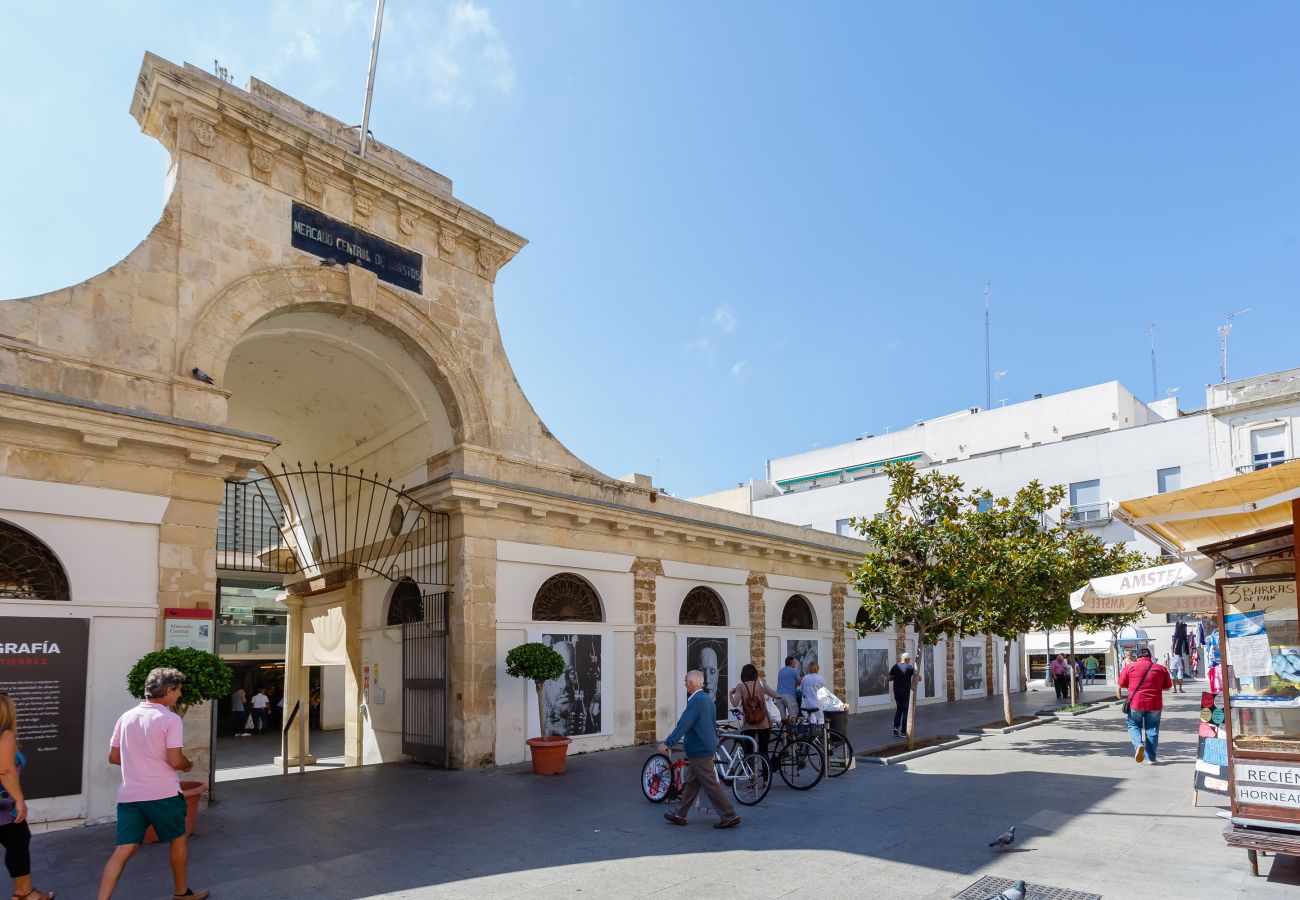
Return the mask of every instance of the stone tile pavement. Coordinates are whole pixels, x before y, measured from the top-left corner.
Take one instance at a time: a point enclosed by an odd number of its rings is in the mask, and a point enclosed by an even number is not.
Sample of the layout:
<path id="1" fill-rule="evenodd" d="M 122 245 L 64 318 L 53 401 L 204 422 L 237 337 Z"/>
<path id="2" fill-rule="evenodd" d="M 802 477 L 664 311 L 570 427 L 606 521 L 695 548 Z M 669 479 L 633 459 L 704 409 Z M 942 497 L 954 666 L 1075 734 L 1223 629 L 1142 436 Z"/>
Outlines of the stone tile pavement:
<path id="1" fill-rule="evenodd" d="M 296 897 L 330 900 L 388 897 L 432 898 L 563 897 L 817 897 L 946 898 L 988 873 L 1099 893 L 1108 898 L 1295 898 L 1297 888 L 1250 877 L 1245 852 L 1223 846 L 1217 798 L 1198 809 L 1190 804 L 1196 696 L 1170 697 L 1162 735 L 1162 766 L 1135 765 L 1117 707 L 1066 719 L 888 767 L 866 765 L 800 794 L 777 782 L 762 805 L 742 811 L 743 827 L 717 832 L 702 815 L 685 828 L 671 828 L 640 794 L 637 775 L 650 747 L 636 747 L 572 757 L 566 776 L 541 779 L 519 766 L 466 774 L 399 764 L 222 783 L 219 803 L 203 811 L 192 847 L 192 885 L 213 888 L 215 898 Z M 33 843 L 36 883 L 70 900 L 93 896 L 100 867 L 113 845 L 112 825 L 38 835 Z M 170 892 L 165 848 L 149 846 L 132 861 L 119 889 L 119 898 L 166 898 Z M 1000 699 L 924 708 L 922 734 L 995 719 Z M 878 734 L 889 741 L 889 712 L 851 716 L 852 738 L 865 749 Z M 996 855 L 985 844 L 1012 823 L 1019 826 L 1016 851 Z M 1037 708 L 1053 694 L 1043 690 L 1016 698 L 1019 709 Z"/>

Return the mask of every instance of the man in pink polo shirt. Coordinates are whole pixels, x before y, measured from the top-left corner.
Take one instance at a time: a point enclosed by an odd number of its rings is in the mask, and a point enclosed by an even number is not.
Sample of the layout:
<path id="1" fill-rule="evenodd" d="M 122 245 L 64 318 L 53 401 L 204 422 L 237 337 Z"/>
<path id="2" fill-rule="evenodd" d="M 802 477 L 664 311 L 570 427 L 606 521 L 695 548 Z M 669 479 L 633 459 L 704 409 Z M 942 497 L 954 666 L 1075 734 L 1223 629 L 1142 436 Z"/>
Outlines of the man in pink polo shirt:
<path id="1" fill-rule="evenodd" d="M 183 753 L 183 721 L 172 709 L 180 697 L 184 676 L 176 669 L 158 668 L 149 672 L 145 684 L 146 700 L 122 715 L 116 724 L 110 744 L 109 763 L 121 766 L 123 782 L 118 794 L 117 817 L 117 848 L 106 864 L 100 881 L 99 900 L 109 900 L 126 864 L 138 849 L 148 827 L 153 827 L 160 841 L 170 842 L 170 859 L 174 880 L 174 897 L 189 900 L 202 900 L 210 895 L 208 890 L 194 891 L 187 886 L 188 849 L 186 831 L 186 802 L 180 791 L 177 772 L 191 770 L 192 764 Z"/>

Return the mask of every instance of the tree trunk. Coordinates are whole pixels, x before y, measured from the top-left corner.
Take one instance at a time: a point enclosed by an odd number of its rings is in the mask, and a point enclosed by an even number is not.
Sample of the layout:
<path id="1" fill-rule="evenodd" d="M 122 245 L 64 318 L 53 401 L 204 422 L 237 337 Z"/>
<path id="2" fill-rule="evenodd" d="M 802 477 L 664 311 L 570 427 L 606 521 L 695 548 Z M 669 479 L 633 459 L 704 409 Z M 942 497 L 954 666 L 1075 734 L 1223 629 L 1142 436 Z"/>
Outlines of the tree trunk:
<path id="1" fill-rule="evenodd" d="M 1004 720 L 1009 728 L 1013 723 L 1013 719 L 1010 690 L 1010 661 L 1012 641 L 1004 637 L 1003 658 L 1002 662 L 1003 670 L 1003 704 Z"/>
<path id="2" fill-rule="evenodd" d="M 914 737 L 916 705 L 916 691 L 922 672 L 920 661 L 923 656 L 924 641 L 926 634 L 924 630 L 917 629 L 917 659 L 913 659 L 914 671 L 908 698 L 908 710 L 906 730 L 906 744 L 908 751 L 914 748 Z"/>
<path id="3" fill-rule="evenodd" d="M 1073 625 L 1069 629 L 1070 652 L 1069 656 L 1070 662 L 1071 705 L 1076 707 L 1079 703 L 1077 671 L 1077 662 L 1075 644 L 1075 629 Z"/>
<path id="4" fill-rule="evenodd" d="M 544 740 L 548 735 L 544 714 L 542 694 L 543 686 L 543 682 L 539 681 L 535 683 L 539 716 L 539 736 Z"/>

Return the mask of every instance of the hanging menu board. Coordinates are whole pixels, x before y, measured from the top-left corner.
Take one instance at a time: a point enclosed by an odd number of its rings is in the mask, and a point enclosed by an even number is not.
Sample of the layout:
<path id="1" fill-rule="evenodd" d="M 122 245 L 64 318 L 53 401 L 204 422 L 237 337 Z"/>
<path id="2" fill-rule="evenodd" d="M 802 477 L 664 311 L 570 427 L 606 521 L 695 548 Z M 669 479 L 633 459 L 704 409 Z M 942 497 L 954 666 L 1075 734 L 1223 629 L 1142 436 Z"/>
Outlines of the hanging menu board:
<path id="1" fill-rule="evenodd" d="M 81 794 L 82 781 L 89 619 L 30 617 L 6 617 L 0 620 L 0 691 L 9 694 L 17 707 L 19 746 L 27 762 L 21 781 L 27 799 Z"/>

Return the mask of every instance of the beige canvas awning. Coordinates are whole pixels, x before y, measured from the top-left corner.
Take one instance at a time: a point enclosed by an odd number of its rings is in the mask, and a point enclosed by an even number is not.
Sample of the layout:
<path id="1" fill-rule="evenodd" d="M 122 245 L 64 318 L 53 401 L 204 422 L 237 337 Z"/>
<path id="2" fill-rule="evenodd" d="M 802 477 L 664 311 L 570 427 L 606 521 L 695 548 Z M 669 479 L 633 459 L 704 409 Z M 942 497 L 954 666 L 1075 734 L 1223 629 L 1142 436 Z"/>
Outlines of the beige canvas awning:
<path id="1" fill-rule="evenodd" d="M 1180 550 L 1189 551 L 1204 544 L 1290 524 L 1292 520 L 1291 501 L 1300 497 L 1300 460 L 1218 481 L 1140 499 L 1121 502 L 1115 516 L 1130 526 Z"/>
<path id="2" fill-rule="evenodd" d="M 1200 613 L 1216 609 L 1216 594 L 1212 583 L 1206 583 L 1215 576 L 1216 566 L 1211 559 L 1199 557 L 1193 560 L 1092 579 L 1083 587 L 1071 594 L 1070 600 L 1072 609 L 1087 614 L 1133 612 L 1143 607 L 1153 613 Z"/>

